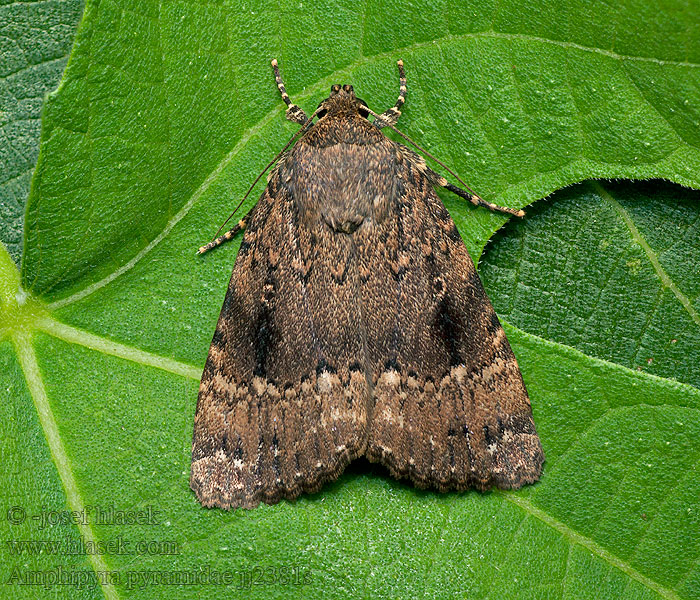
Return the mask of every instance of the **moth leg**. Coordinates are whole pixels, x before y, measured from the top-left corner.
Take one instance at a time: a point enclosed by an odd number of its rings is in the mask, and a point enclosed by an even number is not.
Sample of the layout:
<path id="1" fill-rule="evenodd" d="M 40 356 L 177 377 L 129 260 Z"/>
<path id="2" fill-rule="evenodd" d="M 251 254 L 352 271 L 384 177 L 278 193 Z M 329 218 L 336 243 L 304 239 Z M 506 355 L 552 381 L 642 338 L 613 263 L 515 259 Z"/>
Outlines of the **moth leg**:
<path id="1" fill-rule="evenodd" d="M 286 118 L 291 121 L 300 124 L 305 124 L 308 118 L 304 111 L 297 105 L 293 103 L 288 95 L 280 73 L 277 60 L 273 59 L 271 63 L 274 73 L 277 85 L 283 100 L 287 104 Z"/>
<path id="2" fill-rule="evenodd" d="M 234 227 L 227 232 L 203 246 L 199 248 L 197 254 L 202 254 L 230 240 L 239 232 L 245 230 L 249 220 L 252 210 L 239 220 L 239 221 Z"/>
<path id="3" fill-rule="evenodd" d="M 492 211 L 505 213 L 520 217 L 524 217 L 526 213 L 522 210 L 514 209 L 498 205 L 486 201 L 474 193 L 467 191 L 448 182 L 446 178 L 431 170 L 429 167 L 426 166 L 422 169 L 432 184 L 446 189 L 469 201 L 476 206 L 485 207 Z"/>
<path id="4" fill-rule="evenodd" d="M 373 123 L 379 128 L 382 128 L 388 125 L 395 125 L 401 114 L 400 108 L 404 105 L 407 91 L 406 78 L 402 59 L 398 60 L 397 64 L 399 72 L 400 88 L 400 93 L 395 105 L 380 115 Z"/>

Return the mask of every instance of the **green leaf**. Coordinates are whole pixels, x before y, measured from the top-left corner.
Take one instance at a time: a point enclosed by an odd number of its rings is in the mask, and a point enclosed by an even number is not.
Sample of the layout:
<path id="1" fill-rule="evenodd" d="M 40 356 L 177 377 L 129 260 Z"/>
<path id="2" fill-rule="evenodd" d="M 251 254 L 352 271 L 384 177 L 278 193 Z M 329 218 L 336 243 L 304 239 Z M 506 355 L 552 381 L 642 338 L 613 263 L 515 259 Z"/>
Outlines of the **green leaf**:
<path id="1" fill-rule="evenodd" d="M 44 95 L 55 88 L 64 69 L 83 6 L 82 0 L 46 0 L 31 2 L 2 2 L 0 6 L 0 238 L 7 246 L 14 260 L 19 263 L 22 247 L 24 209 L 32 172 L 37 160 L 40 132 L 40 116 Z"/>
<path id="2" fill-rule="evenodd" d="M 410 94 L 399 127 L 456 171 L 487 199 L 520 208 L 569 184 L 591 178 L 662 178 L 700 188 L 700 43 L 695 34 L 699 8 L 674 3 L 579 7 L 577 3 L 462 3 L 287 5 L 109 1 L 88 2 L 63 83 L 45 107 L 41 148 L 28 205 L 21 272 L 0 247 L 0 389 L 4 390 L 0 451 L 11 468 L 3 471 L 0 578 L 7 597 L 129 598 L 238 597 L 700 598 L 700 559 L 700 391 L 697 377 L 700 277 L 698 249 L 699 194 L 669 183 L 587 182 L 556 193 L 498 232 L 505 219 L 442 195 L 474 256 L 482 256 L 480 270 L 522 368 L 547 460 L 542 481 L 518 492 L 440 494 L 416 490 L 361 460 L 318 494 L 249 511 L 202 510 L 188 486 L 191 437 L 198 382 L 239 242 L 200 258 L 193 251 L 212 235 L 259 172 L 293 134 L 269 70 L 269 58 L 278 57 L 292 98 L 309 110 L 327 95 L 330 84 L 348 82 L 378 112 L 394 103 L 398 88 L 394 61 L 404 58 Z M 122 541 L 121 551 L 32 554 L 4 541 L 64 542 L 68 538 L 88 545 Z M 119 525 L 97 515 L 95 507 L 153 516 L 147 523 Z M 89 514 L 85 522 L 61 522 L 41 530 L 33 515 L 67 513 Z M 51 582 L 62 573 L 80 574 L 67 583 Z M 21 507 L 28 518 L 18 523 L 11 507 Z M 214 581 L 229 572 L 230 586 Z"/>

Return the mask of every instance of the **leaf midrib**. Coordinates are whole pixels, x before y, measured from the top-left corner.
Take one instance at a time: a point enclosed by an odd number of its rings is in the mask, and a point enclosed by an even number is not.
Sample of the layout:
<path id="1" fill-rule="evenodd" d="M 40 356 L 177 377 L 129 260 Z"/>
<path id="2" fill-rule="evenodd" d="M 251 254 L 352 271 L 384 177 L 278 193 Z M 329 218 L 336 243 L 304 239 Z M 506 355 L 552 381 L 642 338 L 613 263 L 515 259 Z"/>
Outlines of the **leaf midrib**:
<path id="1" fill-rule="evenodd" d="M 64 489 L 68 503 L 75 514 L 85 514 L 85 506 L 73 473 L 72 465 L 63 445 L 59 429 L 54 417 L 36 358 L 31 339 L 28 335 L 16 332 L 11 338 L 30 393 L 52 458 Z M 90 563 L 94 571 L 98 575 L 97 579 L 107 600 L 118 600 L 119 597 L 114 585 L 98 574 L 108 572 L 104 557 L 99 553 L 88 553 Z M 77 526 L 85 543 L 96 546 L 97 538 L 88 522 L 78 519 Z"/>
<path id="2" fill-rule="evenodd" d="M 404 52 L 411 52 L 445 42 L 473 39 L 502 39 L 514 41 L 524 41 L 555 45 L 559 47 L 598 54 L 621 62 L 628 61 L 646 62 L 660 65 L 697 68 L 700 64 L 681 61 L 670 61 L 654 58 L 619 54 L 612 51 L 594 47 L 588 47 L 575 43 L 524 34 L 517 34 L 488 31 L 445 36 L 428 41 L 413 44 L 370 56 L 362 56 L 329 75 L 308 86 L 295 96 L 301 99 L 308 99 L 329 85 L 329 82 L 338 80 L 343 75 L 363 65 L 372 64 Z M 226 155 L 203 181 L 182 207 L 166 224 L 160 234 L 123 265 L 102 279 L 64 298 L 48 304 L 47 309 L 54 310 L 61 308 L 85 298 L 113 281 L 123 274 L 129 271 L 154 249 L 187 214 L 194 204 L 207 190 L 212 183 L 249 141 L 282 112 L 281 103 L 254 125 L 245 130 L 231 151 Z M 644 97 L 645 102 L 652 106 L 651 102 Z M 687 144 L 682 139 L 680 143 Z"/>

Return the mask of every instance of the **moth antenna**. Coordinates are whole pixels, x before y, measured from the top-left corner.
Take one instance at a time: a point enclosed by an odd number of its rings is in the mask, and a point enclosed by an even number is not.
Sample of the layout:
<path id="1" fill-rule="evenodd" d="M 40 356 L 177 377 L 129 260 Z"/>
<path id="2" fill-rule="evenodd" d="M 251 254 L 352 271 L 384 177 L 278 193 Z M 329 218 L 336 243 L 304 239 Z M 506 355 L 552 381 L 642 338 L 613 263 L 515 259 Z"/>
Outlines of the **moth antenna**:
<path id="1" fill-rule="evenodd" d="M 283 100 L 287 106 L 286 114 L 286 118 L 291 121 L 299 124 L 303 124 L 307 121 L 307 117 L 304 111 L 297 105 L 292 102 L 286 90 L 276 59 L 272 59 L 271 63 L 274 73 L 277 86 Z"/>
<path id="2" fill-rule="evenodd" d="M 245 227 L 238 228 L 238 224 L 227 233 L 219 237 L 217 237 L 221 231 L 242 205 L 250 193 L 258 182 L 271 166 L 275 164 L 297 138 L 308 129 L 320 110 L 320 106 L 306 121 L 303 125 L 290 139 L 282 149 L 266 166 L 258 176 L 229 216 L 219 228 L 216 233 L 211 242 L 199 248 L 198 254 L 202 254 L 215 247 L 229 240 L 239 231 Z M 240 221 L 242 222 L 249 216 L 247 215 Z"/>
<path id="3" fill-rule="evenodd" d="M 445 164 L 426 150 L 420 146 L 389 122 L 383 122 L 381 127 L 388 127 L 397 133 L 427 157 L 442 167 L 460 182 L 468 192 L 457 187 L 451 184 L 445 179 L 438 175 L 435 179 L 435 183 L 468 200 L 475 205 L 484 207 L 493 211 L 505 213 L 520 217 L 525 215 L 524 211 L 501 206 L 491 203 L 485 201 L 473 190 L 452 170 Z M 381 119 L 382 117 L 367 107 L 368 112 L 377 119 Z"/>
<path id="4" fill-rule="evenodd" d="M 400 93 L 395 105 L 384 112 L 373 122 L 379 128 L 394 125 L 398 120 L 401 115 L 401 108 L 405 102 L 407 91 L 406 79 L 403 62 L 402 60 L 398 60 L 397 64 L 399 72 Z"/>
<path id="5" fill-rule="evenodd" d="M 235 226 L 223 235 L 211 241 L 198 249 L 197 254 L 202 254 L 230 240 L 239 232 L 244 230 L 247 226 L 252 208 Z"/>

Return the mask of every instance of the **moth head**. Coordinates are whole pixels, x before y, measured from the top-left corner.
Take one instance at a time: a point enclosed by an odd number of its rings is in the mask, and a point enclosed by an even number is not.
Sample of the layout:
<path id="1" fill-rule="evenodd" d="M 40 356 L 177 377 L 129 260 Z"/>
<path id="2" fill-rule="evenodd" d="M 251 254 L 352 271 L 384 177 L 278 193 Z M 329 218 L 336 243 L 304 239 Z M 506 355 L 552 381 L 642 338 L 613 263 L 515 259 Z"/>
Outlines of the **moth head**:
<path id="1" fill-rule="evenodd" d="M 334 114 L 352 112 L 359 113 L 362 117 L 366 118 L 370 115 L 367 109 L 367 105 L 363 100 L 356 97 L 353 86 L 348 84 L 343 85 L 335 84 L 331 86 L 331 92 L 329 97 L 319 104 L 317 115 L 319 120 L 329 114 Z"/>

